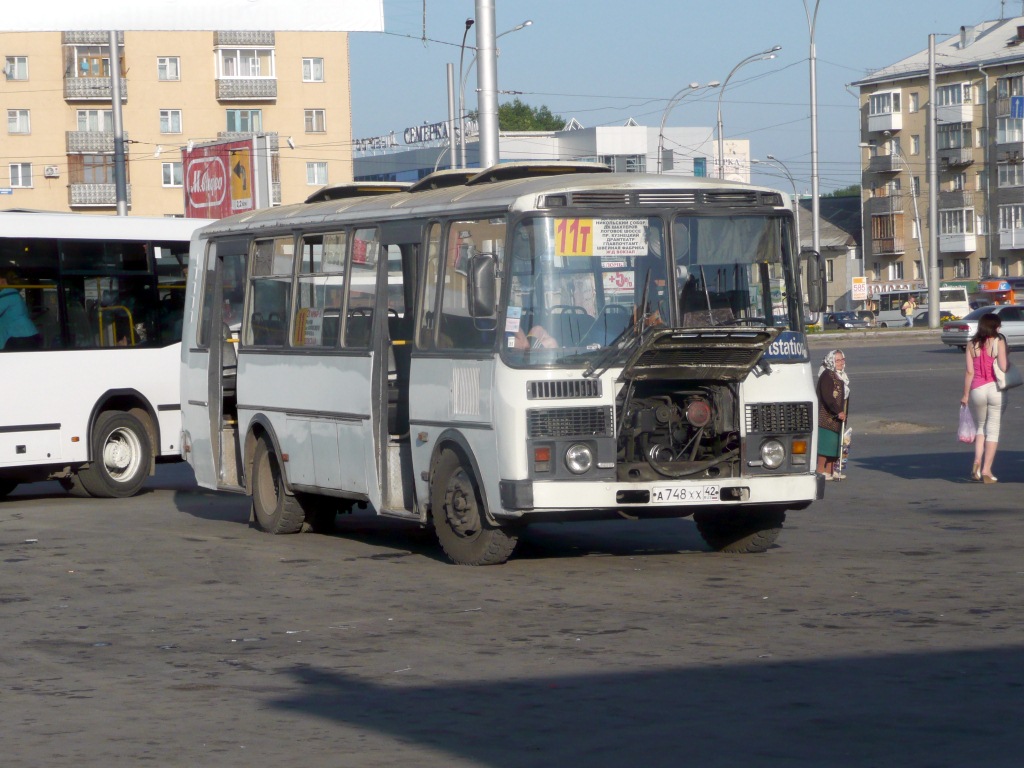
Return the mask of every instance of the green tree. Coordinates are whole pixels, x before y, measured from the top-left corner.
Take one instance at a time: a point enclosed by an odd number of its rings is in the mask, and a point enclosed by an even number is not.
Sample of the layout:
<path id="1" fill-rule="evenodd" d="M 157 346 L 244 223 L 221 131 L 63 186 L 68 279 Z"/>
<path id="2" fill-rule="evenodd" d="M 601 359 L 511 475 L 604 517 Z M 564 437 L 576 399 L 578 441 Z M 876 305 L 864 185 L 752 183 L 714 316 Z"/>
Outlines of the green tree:
<path id="1" fill-rule="evenodd" d="M 859 197 L 861 193 L 861 188 L 859 184 L 855 184 L 834 190 L 830 193 L 823 194 L 822 197 L 840 198 L 843 197 Z"/>
<path id="2" fill-rule="evenodd" d="M 517 98 L 510 103 L 501 104 L 498 109 L 498 115 L 499 129 L 507 131 L 541 131 L 560 130 L 565 126 L 566 120 L 558 115 L 552 114 L 547 105 L 535 109 Z"/>

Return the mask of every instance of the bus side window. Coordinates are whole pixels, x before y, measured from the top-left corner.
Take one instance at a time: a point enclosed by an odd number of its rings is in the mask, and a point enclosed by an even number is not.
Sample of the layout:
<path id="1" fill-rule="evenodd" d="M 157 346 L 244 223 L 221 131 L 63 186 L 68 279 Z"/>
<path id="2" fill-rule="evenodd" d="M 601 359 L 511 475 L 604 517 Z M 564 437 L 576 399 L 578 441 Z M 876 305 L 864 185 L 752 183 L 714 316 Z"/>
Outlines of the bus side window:
<path id="1" fill-rule="evenodd" d="M 377 300 L 378 262 L 380 254 L 379 232 L 374 228 L 358 228 L 353 234 L 351 248 L 351 262 L 348 300 L 346 310 L 344 346 L 348 348 L 367 348 L 371 343 L 374 308 Z"/>
<path id="2" fill-rule="evenodd" d="M 281 237 L 270 240 L 257 241 L 254 245 L 252 273 L 248 341 L 259 346 L 279 347 L 286 346 L 290 313 L 291 284 L 294 255 L 294 240 L 290 237 Z"/>
<path id="3" fill-rule="evenodd" d="M 437 223 L 430 224 L 427 240 L 427 251 L 423 278 L 422 297 L 422 314 L 417 334 L 417 348 L 422 349 L 432 349 L 434 345 L 434 333 L 436 329 L 436 303 L 438 288 L 438 270 L 440 254 L 441 225 Z"/>

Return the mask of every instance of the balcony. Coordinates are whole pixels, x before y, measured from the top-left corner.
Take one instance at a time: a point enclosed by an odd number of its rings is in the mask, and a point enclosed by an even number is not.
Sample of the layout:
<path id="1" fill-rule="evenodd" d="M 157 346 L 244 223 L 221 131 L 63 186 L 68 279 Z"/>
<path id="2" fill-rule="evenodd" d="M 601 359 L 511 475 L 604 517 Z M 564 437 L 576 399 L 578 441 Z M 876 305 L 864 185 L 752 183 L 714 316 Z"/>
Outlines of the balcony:
<path id="1" fill-rule="evenodd" d="M 938 152 L 938 161 L 941 166 L 950 167 L 958 167 L 970 165 L 974 162 L 973 153 L 973 149 L 969 148 L 954 148 L 950 149 L 940 149 Z"/>
<path id="2" fill-rule="evenodd" d="M 66 154 L 103 153 L 114 153 L 114 132 L 104 131 L 67 131 L 66 136 Z M 129 137 L 126 132 L 123 138 L 127 145 Z"/>
<path id="3" fill-rule="evenodd" d="M 1001 250 L 1011 250 L 1024 249 L 1024 228 L 1016 228 L 1018 229 L 1000 230 L 999 235 L 999 245 Z"/>
<path id="4" fill-rule="evenodd" d="M 236 30 L 214 31 L 214 47 L 266 47 L 275 45 L 275 31 Z"/>
<path id="5" fill-rule="evenodd" d="M 112 95 L 112 85 L 110 77 L 64 77 L 64 100 L 69 101 L 101 101 L 110 102 Z M 121 76 L 120 80 L 121 98 L 122 103 L 127 102 L 127 79 Z"/>
<path id="6" fill-rule="evenodd" d="M 938 238 L 939 242 L 939 251 L 943 253 L 968 253 L 976 250 L 976 234 L 959 233 L 957 234 L 940 234 Z"/>
<path id="7" fill-rule="evenodd" d="M 277 97 L 277 79 L 268 77 L 250 78 L 238 77 L 240 78 L 222 78 L 216 80 L 216 98 L 220 101 L 274 101 Z"/>
<path id="8" fill-rule="evenodd" d="M 905 253 L 904 237 L 891 237 L 887 238 L 872 238 L 871 254 L 875 255 L 882 256 L 888 255 L 893 256 L 901 255 Z"/>
<path id="9" fill-rule="evenodd" d="M 892 154 L 885 154 L 875 156 L 870 158 L 868 164 L 868 171 L 874 173 L 898 173 L 902 171 L 903 167 L 898 155 Z"/>
<path id="10" fill-rule="evenodd" d="M 1024 203 L 1024 187 L 1002 187 L 997 190 L 994 201 L 994 205 L 1003 205 L 1020 204 Z"/>
<path id="11" fill-rule="evenodd" d="M 941 105 L 936 107 L 936 123 L 941 124 L 964 123 L 973 122 L 973 104 L 969 103 L 961 103 L 963 104 Z"/>
<path id="12" fill-rule="evenodd" d="M 938 197 L 938 210 L 961 209 L 974 208 L 974 191 L 968 190 L 956 190 L 954 191 L 939 192 Z"/>
<path id="13" fill-rule="evenodd" d="M 902 114 L 890 112 L 872 115 L 868 116 L 868 132 L 898 131 L 902 129 Z"/>
<path id="14" fill-rule="evenodd" d="M 904 209 L 902 195 L 898 194 L 891 195 L 881 195 L 869 198 L 864 201 L 864 212 L 865 216 L 897 213 L 902 213 Z"/>
<path id="15" fill-rule="evenodd" d="M 265 135 L 268 139 L 271 152 L 276 154 L 279 150 L 279 133 L 275 132 L 229 132 L 225 131 L 217 133 L 217 140 L 230 140 L 230 141 L 251 139 L 258 135 Z"/>
<path id="16" fill-rule="evenodd" d="M 115 183 L 71 183 L 69 187 L 69 206 L 74 207 L 113 207 L 117 204 Z M 127 184 L 127 201 L 130 208 L 131 202 L 131 185 Z"/>

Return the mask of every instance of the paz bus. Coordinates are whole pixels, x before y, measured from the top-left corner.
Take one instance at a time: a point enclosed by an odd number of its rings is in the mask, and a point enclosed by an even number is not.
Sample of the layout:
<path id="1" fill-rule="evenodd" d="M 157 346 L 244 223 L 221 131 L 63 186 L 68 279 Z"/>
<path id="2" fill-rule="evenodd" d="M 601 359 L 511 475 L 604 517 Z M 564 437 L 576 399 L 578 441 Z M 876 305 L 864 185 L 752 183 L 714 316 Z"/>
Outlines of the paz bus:
<path id="1" fill-rule="evenodd" d="M 873 297 L 877 302 L 876 324 L 881 327 L 897 327 L 907 325 L 907 319 L 903 313 L 903 304 L 912 296 L 916 304 L 915 313 L 928 308 L 929 290 L 921 289 L 883 291 Z M 940 285 L 939 293 L 940 299 L 939 306 L 940 316 L 943 321 L 950 319 L 959 319 L 965 316 L 971 311 L 966 287 L 962 285 Z"/>
<path id="2" fill-rule="evenodd" d="M 0 351 L 0 498 L 10 493 L 18 484 L 55 478 L 73 494 L 120 498 L 136 494 L 159 460 L 180 460 L 180 342 L 190 237 L 209 220 L 131 217 L 19 211 L 0 211 L 0 271 L 8 301 L 19 305 L 36 331 L 29 349 L 14 350 L 9 340 Z"/>
<path id="3" fill-rule="evenodd" d="M 432 175 L 402 190 L 355 184 L 327 199 L 229 217 L 204 228 L 193 242 L 182 348 L 182 450 L 202 487 L 249 494 L 255 527 L 276 534 L 329 527 L 354 506 L 432 526 L 446 555 L 457 564 L 500 564 L 510 556 L 525 526 L 540 521 L 693 516 L 702 538 L 716 551 L 762 552 L 776 540 L 788 509 L 802 509 L 823 496 L 824 478 L 815 473 L 817 408 L 800 301 L 806 286 L 812 310 L 823 310 L 821 256 L 797 251 L 787 197 L 775 190 L 722 181 L 661 175 L 615 174 L 596 164 L 506 164 L 476 172 Z"/>

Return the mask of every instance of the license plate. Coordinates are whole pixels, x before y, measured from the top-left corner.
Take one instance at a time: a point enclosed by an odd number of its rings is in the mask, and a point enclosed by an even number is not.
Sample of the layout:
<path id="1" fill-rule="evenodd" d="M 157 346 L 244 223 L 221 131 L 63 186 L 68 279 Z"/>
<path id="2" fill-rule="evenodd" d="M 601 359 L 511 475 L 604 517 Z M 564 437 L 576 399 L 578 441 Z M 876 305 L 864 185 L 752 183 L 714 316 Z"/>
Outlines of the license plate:
<path id="1" fill-rule="evenodd" d="M 720 501 L 720 487 L 715 485 L 708 485 L 704 486 L 658 486 L 651 490 L 650 502 L 654 504 L 690 504 L 716 502 Z"/>

